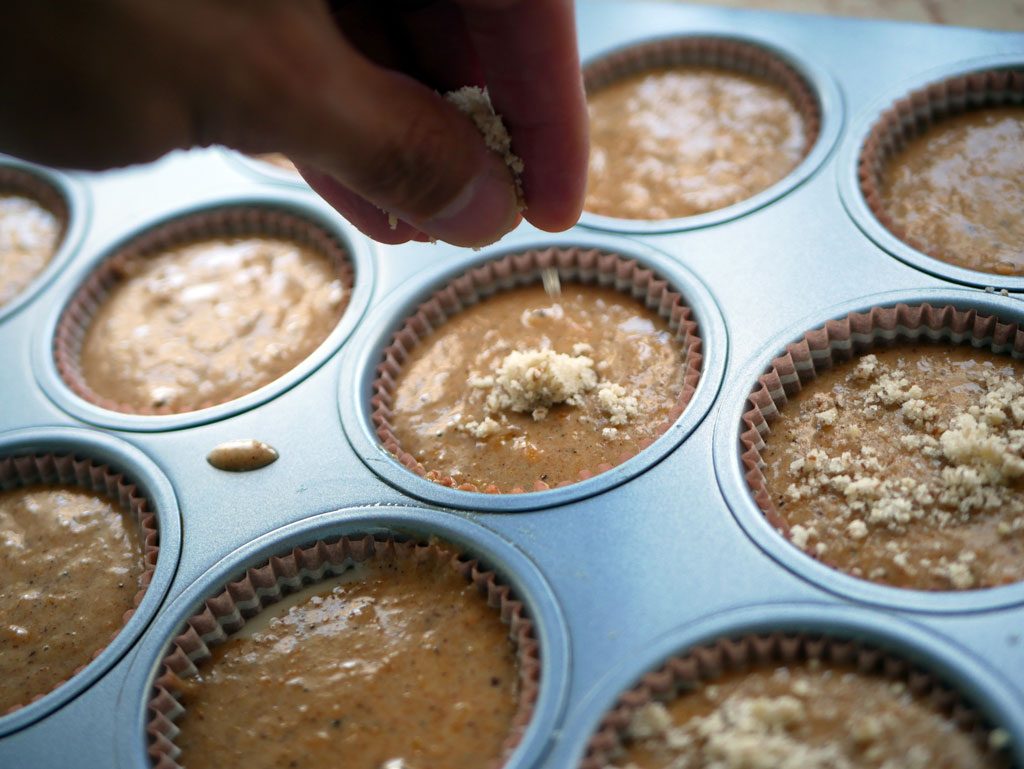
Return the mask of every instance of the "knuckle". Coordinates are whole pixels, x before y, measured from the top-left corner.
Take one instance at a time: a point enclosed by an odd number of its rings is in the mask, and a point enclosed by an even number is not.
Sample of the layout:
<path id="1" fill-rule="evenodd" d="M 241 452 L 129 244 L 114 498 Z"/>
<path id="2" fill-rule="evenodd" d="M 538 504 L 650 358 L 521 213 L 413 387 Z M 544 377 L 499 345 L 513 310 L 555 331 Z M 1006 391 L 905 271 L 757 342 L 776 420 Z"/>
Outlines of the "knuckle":
<path id="1" fill-rule="evenodd" d="M 459 193 L 466 179 L 461 171 L 465 164 L 466 153 L 451 151 L 453 137 L 451 127 L 446 121 L 425 109 L 410 114 L 407 120 L 385 140 L 379 142 L 367 156 L 361 186 L 368 197 L 385 201 L 392 207 L 412 215 L 426 218 L 439 211 Z"/>

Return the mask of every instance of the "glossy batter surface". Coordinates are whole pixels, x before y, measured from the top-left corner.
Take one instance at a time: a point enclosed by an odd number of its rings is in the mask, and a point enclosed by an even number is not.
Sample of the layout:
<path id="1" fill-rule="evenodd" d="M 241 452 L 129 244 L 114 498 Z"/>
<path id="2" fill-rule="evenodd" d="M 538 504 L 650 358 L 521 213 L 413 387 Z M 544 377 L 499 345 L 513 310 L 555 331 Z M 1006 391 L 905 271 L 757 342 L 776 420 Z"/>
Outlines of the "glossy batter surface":
<path id="1" fill-rule="evenodd" d="M 977 769 L 1005 766 L 985 753 L 950 720 L 910 694 L 903 683 L 860 674 L 849 668 L 814 665 L 804 665 L 727 674 L 666 705 L 652 704 L 641 709 L 633 719 L 625 754 L 614 766 L 638 769 Z"/>
<path id="2" fill-rule="evenodd" d="M 493 484 L 502 492 L 518 487 L 531 491 L 538 480 L 550 485 L 579 480 L 580 470 L 596 472 L 599 464 L 638 453 L 646 441 L 661 435 L 682 393 L 685 357 L 667 322 L 632 297 L 611 289 L 563 282 L 560 298 L 552 299 L 539 284 L 501 292 L 457 314 L 414 349 L 397 382 L 392 425 L 400 444 L 431 472 L 485 489 Z M 487 408 L 489 389 L 482 385 L 495 374 L 510 353 L 527 350 L 552 350 L 562 355 L 592 360 L 595 385 L 581 395 L 577 403 L 553 404 L 539 420 L 532 413 Z M 635 401 L 635 415 L 616 418 L 600 395 L 609 388 Z"/>
<path id="3" fill-rule="evenodd" d="M 187 679 L 177 744 L 182 748 L 181 765 L 187 769 L 219 769 L 223 767 L 319 769 L 333 765 L 350 769 L 478 769 L 489 766 L 500 757 L 518 706 L 518 678 L 514 647 L 498 614 L 470 584 L 445 563 L 419 563 L 407 557 L 389 565 L 375 561 L 296 594 L 260 615 L 227 643 L 215 648 L 213 658 L 200 666 L 200 678 Z"/>
<path id="4" fill-rule="evenodd" d="M 0 306 L 4 305 L 25 289 L 32 280 L 43 271 L 54 255 L 59 245 L 62 233 L 61 223 L 52 213 L 35 201 L 23 196 L 0 193 Z"/>
<path id="5" fill-rule="evenodd" d="M 123 614 L 132 608 L 144 568 L 136 524 L 114 502 L 83 489 L 67 486 L 32 486 L 0 492 L 0 714 L 47 692 L 91 660 L 93 653 L 106 646 L 123 624 Z"/>
<path id="6" fill-rule="evenodd" d="M 792 542 L 828 563 L 852 575 L 896 586 L 932 590 L 983 588 L 1024 579 L 1024 363 L 975 348 L 926 346 L 884 350 L 824 372 L 782 408 L 762 451 L 769 492 L 778 512 L 789 523 Z"/>
<path id="7" fill-rule="evenodd" d="M 1024 275 L 1024 156 L 1024 106 L 980 109 L 944 119 L 910 142 L 905 149 L 889 160 L 882 171 L 881 190 L 883 205 L 898 226 L 927 253 L 942 260 L 969 269 L 1006 275 Z"/>
<path id="8" fill-rule="evenodd" d="M 335 269 L 325 256 L 291 241 L 260 237 L 202 241 L 154 256 L 138 258 L 128 266 L 126 278 L 116 286 L 99 309 L 85 336 L 79 363 L 89 387 L 99 395 L 143 412 L 159 409 L 181 412 L 228 401 L 246 394 L 280 377 L 308 356 L 328 336 L 338 322 L 349 297 Z"/>
<path id="9" fill-rule="evenodd" d="M 744 200 L 782 179 L 801 161 L 807 150 L 804 122 L 792 99 L 780 86 L 726 70 L 693 67 L 654 69 L 618 80 L 589 95 L 591 151 L 585 210 L 619 218 L 654 220 L 687 216 L 715 210 Z"/>

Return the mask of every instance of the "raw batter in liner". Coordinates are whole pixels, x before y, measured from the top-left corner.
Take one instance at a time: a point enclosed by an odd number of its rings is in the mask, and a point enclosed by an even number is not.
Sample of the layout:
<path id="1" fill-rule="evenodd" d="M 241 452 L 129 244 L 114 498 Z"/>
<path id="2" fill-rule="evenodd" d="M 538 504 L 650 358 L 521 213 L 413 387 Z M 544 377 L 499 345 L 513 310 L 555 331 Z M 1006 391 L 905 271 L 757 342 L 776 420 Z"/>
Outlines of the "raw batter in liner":
<path id="1" fill-rule="evenodd" d="M 312 767 L 343 765 L 348 769 L 485 769 L 499 761 L 518 708 L 518 675 L 515 648 L 497 610 L 442 557 L 417 562 L 409 556 L 389 563 L 373 559 L 283 600 L 249 622 L 226 643 L 213 648 L 213 658 L 200 665 L 200 677 L 182 680 L 184 714 L 179 723 L 180 764 L 188 769 Z"/>
<path id="2" fill-rule="evenodd" d="M 452 477 L 457 484 L 472 484 L 480 490 L 534 490 L 538 481 L 549 486 L 580 480 L 580 471 L 596 472 L 599 465 L 635 455 L 678 415 L 684 376 L 685 355 L 665 320 L 631 297 L 613 289 L 563 282 L 559 299 L 551 299 L 539 284 L 503 291 L 455 315 L 413 350 L 397 381 L 391 423 L 401 447 L 413 455 L 433 478 Z M 571 399 L 538 410 L 516 411 L 509 407 L 488 408 L 488 398 L 494 403 L 498 373 L 511 354 L 525 351 L 558 353 L 559 359 L 552 364 L 579 364 L 570 375 L 589 374 L 594 385 Z"/>
<path id="3" fill-rule="evenodd" d="M 96 493 L 72 486 L 30 486 L 0 492 L 0 699 L 0 713 L 29 702 L 38 695 L 45 694 L 91 660 L 94 653 L 106 646 L 124 623 L 124 613 L 132 609 L 144 567 L 136 523 L 117 504 Z"/>
<path id="4" fill-rule="evenodd" d="M 679 67 L 649 70 L 617 80 L 589 94 L 591 150 L 585 209 L 593 213 L 622 218 L 655 220 L 688 216 L 719 209 L 740 202 L 776 183 L 796 167 L 808 151 L 804 122 L 793 100 L 781 86 L 735 72 L 707 67 Z"/>
<path id="5" fill-rule="evenodd" d="M 47 266 L 56 252 L 60 243 L 63 228 L 58 217 L 31 198 L 0 192 L 0 307 L 9 302 L 29 285 Z"/>
<path id="6" fill-rule="evenodd" d="M 1024 275 L 1024 106 L 987 108 L 945 118 L 908 143 L 906 148 L 885 162 L 881 182 L 882 205 L 909 240 L 930 255 L 960 267 L 1005 275 Z"/>
<path id="7" fill-rule="evenodd" d="M 613 766 L 634 769 L 752 769 L 756 767 L 798 767 L 802 769 L 983 769 L 1007 766 L 1002 759 L 986 753 L 952 721 L 910 693 L 904 683 L 859 673 L 852 668 L 814 663 L 728 673 L 667 704 L 650 703 L 637 711 L 627 732 L 626 752 Z M 990 737 L 995 747 L 1009 736 L 996 729 Z"/>
<path id="8" fill-rule="evenodd" d="M 98 395 L 144 413 L 158 411 L 184 412 L 240 397 L 280 377 L 312 353 L 337 325 L 348 301 L 348 293 L 330 260 L 311 248 L 292 241 L 266 237 L 203 240 L 151 256 L 139 256 L 124 267 L 124 279 L 114 287 L 89 326 L 81 349 L 80 366 L 88 386 Z"/>
<path id="9" fill-rule="evenodd" d="M 768 491 L 795 544 L 846 573 L 895 586 L 929 590 L 981 588 L 1024 580 L 1024 363 L 966 346 L 923 345 L 879 351 L 823 372 L 781 409 L 762 450 Z"/>

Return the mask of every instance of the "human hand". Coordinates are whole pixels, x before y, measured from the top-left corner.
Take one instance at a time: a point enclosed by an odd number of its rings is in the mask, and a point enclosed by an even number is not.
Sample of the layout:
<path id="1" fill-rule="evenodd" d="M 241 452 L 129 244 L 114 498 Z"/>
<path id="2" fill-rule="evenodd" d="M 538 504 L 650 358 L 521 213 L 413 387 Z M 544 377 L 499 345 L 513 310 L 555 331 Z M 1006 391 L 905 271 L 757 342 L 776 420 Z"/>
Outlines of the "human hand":
<path id="1" fill-rule="evenodd" d="M 471 247 L 493 242 L 519 222 L 512 179 L 502 160 L 487 148 L 471 122 L 437 94 L 467 85 L 487 85 L 525 167 L 522 177 L 528 221 L 545 230 L 571 227 L 581 211 L 587 159 L 586 110 L 579 70 L 570 0 L 439 0 L 425 3 L 396 0 L 182 0 L 172 3 L 162 0 L 9 0 L 0 34 L 0 96 L 7 116 L 0 123 L 0 150 L 48 165 L 100 169 L 152 160 L 173 149 L 220 143 L 248 153 L 283 152 L 298 164 L 311 185 L 364 233 L 386 243 L 431 237 Z M 388 212 L 401 220 L 394 231 L 388 226 Z"/>

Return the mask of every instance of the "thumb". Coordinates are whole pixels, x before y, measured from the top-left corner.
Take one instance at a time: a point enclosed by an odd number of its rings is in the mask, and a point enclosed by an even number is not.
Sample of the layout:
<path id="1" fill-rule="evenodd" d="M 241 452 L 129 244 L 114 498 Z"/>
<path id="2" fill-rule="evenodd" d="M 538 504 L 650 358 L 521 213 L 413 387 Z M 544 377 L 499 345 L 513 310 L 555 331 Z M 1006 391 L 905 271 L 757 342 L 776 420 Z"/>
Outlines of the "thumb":
<path id="1" fill-rule="evenodd" d="M 519 223 L 518 206 L 512 176 L 501 158 L 488 149 L 473 123 L 435 92 L 403 74 L 376 66 L 342 41 L 333 77 L 314 91 L 306 90 L 307 103 L 305 119 L 288 121 L 290 135 L 282 138 L 285 151 L 293 158 L 324 173 L 368 201 L 432 237 L 458 245 L 478 246 L 494 242 Z M 315 174 L 310 176 L 314 189 L 322 185 Z"/>

